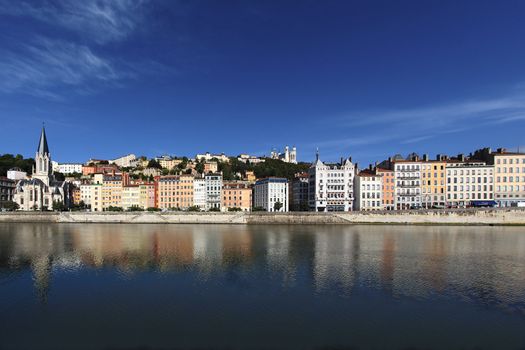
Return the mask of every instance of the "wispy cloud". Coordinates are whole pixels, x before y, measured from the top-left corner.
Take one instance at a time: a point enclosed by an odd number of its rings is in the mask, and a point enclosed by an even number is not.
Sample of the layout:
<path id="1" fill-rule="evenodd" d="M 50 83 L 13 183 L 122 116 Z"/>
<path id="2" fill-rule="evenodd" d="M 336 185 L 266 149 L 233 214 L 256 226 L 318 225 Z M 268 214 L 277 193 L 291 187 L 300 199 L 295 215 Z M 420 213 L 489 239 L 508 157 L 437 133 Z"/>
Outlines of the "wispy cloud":
<path id="1" fill-rule="evenodd" d="M 343 117 L 341 121 L 348 127 L 353 127 L 371 125 L 380 125 L 386 123 L 393 125 L 408 126 L 412 128 L 437 130 L 435 128 L 443 128 L 459 122 L 472 121 L 478 122 L 497 123 L 504 121 L 510 121 L 525 118 L 525 95 L 522 90 L 507 97 L 477 100 L 465 101 L 443 105 L 422 107 L 409 109 L 351 113 L 347 116 Z"/>
<path id="2" fill-rule="evenodd" d="M 20 46 L 18 51 L 0 51 L 0 91 L 9 93 L 16 92 L 22 92 L 36 96 L 56 99 L 60 98 L 58 90 L 64 87 L 78 89 L 78 93 L 86 90 L 94 82 L 109 84 L 114 83 L 127 75 L 116 70 L 110 61 L 99 56 L 86 46 L 63 41 L 39 38 L 32 43 Z"/>
<path id="3" fill-rule="evenodd" d="M 379 145 L 389 143 L 391 149 L 396 149 L 400 150 L 409 146 L 419 147 L 427 141 L 441 137 L 442 140 L 447 140 L 447 135 L 471 132 L 474 128 L 485 128 L 506 123 L 525 121 L 525 88 L 519 87 L 509 92 L 504 96 L 473 100 L 465 100 L 453 103 L 401 109 L 395 109 L 376 111 L 356 111 L 331 119 L 339 125 L 339 134 L 347 134 L 349 137 L 333 138 L 333 131 L 328 139 L 318 141 L 316 144 L 306 144 L 301 146 L 308 148 L 318 147 L 328 154 L 334 154 L 344 152 L 362 152 Z M 392 148 L 393 144 L 398 144 L 397 148 Z"/>
<path id="4" fill-rule="evenodd" d="M 105 43 L 124 39 L 137 28 L 143 18 L 145 0 L 69 0 L 53 1 L 47 0 L 33 1 L 17 0 L 19 1 L 0 0 L 0 13 L 16 16 L 30 17 L 53 25 L 57 25 L 76 32 L 81 35 L 88 37 L 99 43 Z"/>

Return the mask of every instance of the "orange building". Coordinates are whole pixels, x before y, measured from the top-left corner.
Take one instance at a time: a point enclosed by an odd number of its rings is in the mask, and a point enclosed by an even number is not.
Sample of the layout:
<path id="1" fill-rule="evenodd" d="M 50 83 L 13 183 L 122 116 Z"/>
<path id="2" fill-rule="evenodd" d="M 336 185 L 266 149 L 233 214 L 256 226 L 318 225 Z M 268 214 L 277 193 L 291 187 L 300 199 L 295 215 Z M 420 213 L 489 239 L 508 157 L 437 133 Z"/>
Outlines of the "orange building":
<path id="1" fill-rule="evenodd" d="M 392 170 L 381 168 L 376 168 L 376 174 L 383 176 L 382 187 L 382 199 L 383 209 L 388 210 L 393 210 L 395 206 L 394 204 L 395 194 L 395 182 L 394 171 Z"/>
<path id="2" fill-rule="evenodd" d="M 193 206 L 194 190 L 194 179 L 193 175 L 185 174 L 183 175 L 160 176 L 155 178 L 155 184 L 156 206 L 161 209 L 173 209 L 177 208 L 183 210 Z"/>
<path id="3" fill-rule="evenodd" d="M 246 183 L 231 181 L 225 181 L 223 185 L 221 207 L 228 211 L 231 208 L 238 208 L 244 211 L 251 211 L 252 203 L 252 189 Z"/>
<path id="4" fill-rule="evenodd" d="M 73 199 L 73 203 L 76 205 L 80 204 L 81 198 L 81 192 L 79 187 L 74 187 L 72 193 Z"/>
<path id="5" fill-rule="evenodd" d="M 91 165 L 83 165 L 82 168 L 82 174 L 85 175 L 92 175 L 97 173 L 110 174 L 115 174 L 119 169 L 116 165 L 112 164 L 95 164 Z"/>

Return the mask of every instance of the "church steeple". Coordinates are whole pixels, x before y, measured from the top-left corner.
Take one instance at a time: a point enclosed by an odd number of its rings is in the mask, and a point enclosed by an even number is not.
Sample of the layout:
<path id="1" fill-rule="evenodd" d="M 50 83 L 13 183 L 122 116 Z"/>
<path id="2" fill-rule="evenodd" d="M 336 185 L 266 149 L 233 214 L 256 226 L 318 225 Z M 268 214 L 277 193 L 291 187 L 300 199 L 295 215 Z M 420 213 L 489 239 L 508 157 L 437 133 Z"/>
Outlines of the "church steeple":
<path id="1" fill-rule="evenodd" d="M 37 152 L 37 154 L 42 155 L 49 154 L 49 150 L 45 130 L 45 128 L 43 124 L 38 147 Z"/>
<path id="2" fill-rule="evenodd" d="M 44 125 L 42 129 L 38 146 L 35 157 L 35 165 L 33 173 L 33 177 L 42 180 L 45 184 L 49 186 L 53 172 L 52 171 L 51 157 L 50 157 L 48 144 Z"/>

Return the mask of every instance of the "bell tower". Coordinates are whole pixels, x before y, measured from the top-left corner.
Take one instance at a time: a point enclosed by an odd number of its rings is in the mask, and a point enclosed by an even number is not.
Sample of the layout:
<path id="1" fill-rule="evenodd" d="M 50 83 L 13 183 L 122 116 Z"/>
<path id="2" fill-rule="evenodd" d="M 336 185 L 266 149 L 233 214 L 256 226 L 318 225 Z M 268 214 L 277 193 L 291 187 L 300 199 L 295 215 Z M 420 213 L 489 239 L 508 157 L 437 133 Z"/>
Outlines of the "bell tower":
<path id="1" fill-rule="evenodd" d="M 49 186 L 50 180 L 51 175 L 52 177 L 52 167 L 48 144 L 44 125 L 42 129 L 38 146 L 37 151 L 35 157 L 35 165 L 33 171 L 33 177 L 42 180 L 45 184 Z"/>

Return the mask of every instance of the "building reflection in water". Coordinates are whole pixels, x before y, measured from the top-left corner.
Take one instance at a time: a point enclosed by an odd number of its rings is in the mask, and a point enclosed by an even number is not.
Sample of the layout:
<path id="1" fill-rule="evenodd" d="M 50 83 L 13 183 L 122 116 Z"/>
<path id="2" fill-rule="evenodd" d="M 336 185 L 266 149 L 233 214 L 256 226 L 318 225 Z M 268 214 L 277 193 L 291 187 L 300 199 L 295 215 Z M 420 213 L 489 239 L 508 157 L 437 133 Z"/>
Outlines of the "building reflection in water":
<path id="1" fill-rule="evenodd" d="M 300 277 L 317 293 L 337 291 L 350 295 L 358 287 L 372 288 L 399 297 L 425 298 L 447 292 L 461 299 L 520 309 L 524 314 L 523 299 L 525 292 L 525 237 L 520 228 L 506 227 L 423 227 L 401 226 L 261 226 L 211 225 L 99 225 L 1 224 L 0 229 L 0 278 L 31 269 L 36 293 L 41 302 L 47 301 L 54 271 L 70 273 L 83 269 L 114 268 L 129 276 L 146 271 L 162 274 L 189 271 L 197 274 L 204 279 L 225 273 L 248 271 L 256 271 L 266 277 L 280 280 L 282 288 L 293 288 Z"/>

